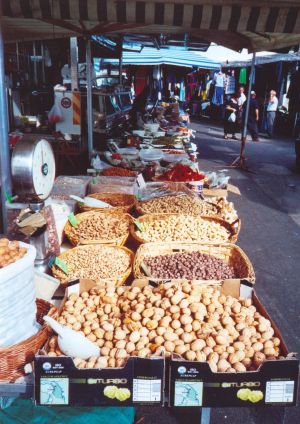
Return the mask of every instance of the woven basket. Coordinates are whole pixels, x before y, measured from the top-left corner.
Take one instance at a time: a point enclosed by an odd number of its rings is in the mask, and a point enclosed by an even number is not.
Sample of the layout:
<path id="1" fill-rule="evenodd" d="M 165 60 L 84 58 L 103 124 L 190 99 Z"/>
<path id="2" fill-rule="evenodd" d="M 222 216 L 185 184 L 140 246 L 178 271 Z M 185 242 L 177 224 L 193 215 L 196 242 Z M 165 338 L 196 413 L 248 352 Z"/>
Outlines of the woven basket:
<path id="1" fill-rule="evenodd" d="M 136 200 L 135 196 L 130 194 L 122 193 L 118 193 L 110 192 L 112 193 L 105 192 L 107 193 L 94 193 L 87 196 L 110 204 L 114 208 L 109 208 L 110 210 L 120 212 L 125 212 L 123 213 L 129 212 L 135 206 Z M 100 208 L 90 207 L 85 205 L 79 204 L 79 207 L 82 212 L 95 211 L 100 211 L 107 212 L 107 208 Z"/>
<path id="2" fill-rule="evenodd" d="M 211 255 L 223 260 L 228 264 L 234 267 L 239 277 L 253 281 L 255 280 L 255 275 L 253 267 L 250 261 L 242 249 L 233 244 L 214 244 L 173 242 L 171 243 L 146 243 L 141 245 L 138 249 L 136 253 L 133 269 L 135 278 L 144 278 L 146 275 L 141 266 L 145 258 L 181 252 L 193 252 L 195 251 Z M 162 280 L 160 279 L 150 277 L 152 276 L 147 276 L 154 280 Z M 209 280 L 203 280 L 207 282 Z"/>
<path id="3" fill-rule="evenodd" d="M 96 217 L 100 218 L 106 218 L 110 216 L 118 219 L 119 223 L 123 221 L 127 223 L 128 227 L 128 231 L 122 234 L 118 237 L 113 239 L 105 239 L 97 238 L 102 235 L 95 233 L 95 237 L 92 239 L 81 239 L 80 234 L 77 229 L 77 226 L 72 226 L 68 220 L 64 228 L 64 232 L 66 236 L 69 240 L 73 246 L 81 245 L 96 244 L 110 244 L 114 245 L 121 246 L 125 244 L 129 236 L 129 226 L 132 221 L 132 217 L 128 214 L 121 213 L 117 212 L 110 213 L 109 211 L 105 212 L 89 211 L 91 212 L 84 212 L 76 215 L 76 219 L 79 224 L 86 220 L 92 222 Z"/>
<path id="4" fill-rule="evenodd" d="M 10 381 L 14 381 L 18 378 L 24 375 L 24 366 L 33 360 L 34 356 L 45 343 L 49 337 L 52 331 L 48 324 L 44 323 L 43 318 L 46 314 L 54 318 L 57 316 L 57 309 L 49 303 L 41 299 L 36 299 L 37 309 L 36 320 L 42 326 L 39 331 L 34 335 L 24 341 L 9 347 L 0 348 L 0 380 Z"/>
<path id="5" fill-rule="evenodd" d="M 220 216 L 222 209 L 222 206 L 217 203 L 218 202 L 201 201 L 188 189 L 186 188 L 184 184 L 180 183 L 177 183 L 177 188 L 175 185 L 174 189 L 174 193 L 173 196 L 176 196 L 176 191 L 180 191 L 179 197 L 181 195 L 186 195 L 190 197 L 190 198 L 194 200 L 198 200 L 212 206 L 217 210 L 216 212 L 212 212 L 212 215 Z M 148 214 L 150 212 L 148 212 L 142 207 L 149 201 L 154 199 L 150 199 L 148 200 L 136 202 L 135 208 L 136 212 L 140 215 Z M 183 211 L 179 213 L 188 214 L 192 214 L 189 212 L 185 212 L 183 209 Z M 172 201 L 170 205 L 172 209 Z M 171 209 L 169 213 L 173 212 Z M 171 186 L 171 189 L 173 189 L 173 186 Z M 171 194 L 168 196 L 172 196 Z"/>
<path id="6" fill-rule="evenodd" d="M 81 276 L 81 278 L 93 279 L 97 283 L 102 283 L 113 284 L 117 286 L 123 285 L 131 273 L 132 269 L 133 259 L 134 261 L 134 255 L 132 251 L 123 246 L 107 245 L 102 245 L 103 249 L 108 248 L 112 248 L 116 250 L 122 250 L 128 254 L 129 260 L 129 266 L 127 270 L 123 274 L 118 276 L 114 278 L 101 278 L 95 279 L 88 276 Z M 68 259 L 73 255 L 79 250 L 87 250 L 92 255 L 94 250 L 96 250 L 101 244 L 96 244 L 92 245 L 88 245 L 76 247 L 65 251 L 57 257 L 68 264 Z M 79 277 L 74 273 L 69 275 L 65 274 L 54 264 L 51 268 L 53 276 L 60 280 L 62 284 L 72 281 Z M 113 262 L 115 259 L 113 253 L 111 259 Z M 101 259 L 99 259 L 99 269 L 101 266 Z"/>
<path id="7" fill-rule="evenodd" d="M 218 217 L 212 217 L 202 216 L 198 218 L 208 221 L 218 223 L 224 227 L 230 232 L 230 238 L 224 242 L 236 243 L 240 229 L 240 222 L 230 224 L 224 220 Z M 147 214 L 142 216 L 137 219 L 140 224 L 152 222 L 156 220 L 166 220 L 170 217 L 175 216 L 180 216 L 180 214 L 170 214 L 165 213 L 161 214 Z M 133 222 L 130 227 L 130 232 L 132 236 L 137 242 L 142 243 L 147 243 L 147 240 L 143 239 L 140 235 L 137 234 L 137 230 L 135 225 Z M 209 241 L 199 239 L 198 242 L 209 243 Z M 217 243 L 221 243 L 221 241 L 216 241 Z M 182 215 L 183 216 L 189 217 L 187 215 Z M 161 242 L 159 239 L 157 242 Z M 194 218 L 197 219 L 196 215 Z M 182 240 L 183 242 L 186 240 Z"/>

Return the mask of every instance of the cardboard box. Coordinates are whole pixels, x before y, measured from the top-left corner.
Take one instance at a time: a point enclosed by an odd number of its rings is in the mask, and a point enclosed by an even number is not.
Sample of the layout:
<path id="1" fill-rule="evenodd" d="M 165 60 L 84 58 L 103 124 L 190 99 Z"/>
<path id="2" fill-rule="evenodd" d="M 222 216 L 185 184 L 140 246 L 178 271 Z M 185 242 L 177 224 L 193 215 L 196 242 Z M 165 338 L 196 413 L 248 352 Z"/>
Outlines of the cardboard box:
<path id="1" fill-rule="evenodd" d="M 76 369 L 72 358 L 64 356 L 58 357 L 49 357 L 42 351 L 35 358 L 34 362 L 35 378 L 35 404 L 47 406 L 56 405 L 83 406 L 116 406 L 149 405 L 158 406 L 163 404 L 164 386 L 165 362 L 163 357 L 144 358 L 130 357 L 123 368 L 87 369 Z M 68 295 L 72 293 L 80 293 L 84 291 L 88 291 L 95 286 L 95 282 L 88 280 L 76 280 L 78 281 L 66 284 L 66 293 L 60 308 L 61 310 Z M 56 300 L 62 297 L 62 285 L 53 296 Z"/>
<path id="2" fill-rule="evenodd" d="M 169 361 L 169 406 L 178 407 L 244 407 L 257 406 L 261 407 L 274 406 L 295 406 L 297 397 L 297 391 L 299 368 L 299 361 L 291 353 L 289 359 L 279 360 L 268 360 L 261 365 L 258 370 L 240 373 L 213 373 L 207 362 L 193 362 L 174 357 Z M 276 335 L 281 341 L 281 348 L 283 356 L 287 356 L 289 353 L 279 330 L 259 300 L 250 284 L 246 283 L 227 280 L 220 289 L 224 294 L 233 296 L 252 297 L 254 304 L 262 315 L 271 321 Z M 253 393 L 250 400 L 241 400 L 247 389 Z M 255 402 L 255 395 L 258 395 L 258 401 Z"/>
<path id="3" fill-rule="evenodd" d="M 237 195 L 241 195 L 239 188 L 231 184 L 228 184 L 226 188 L 204 188 L 203 191 L 203 196 L 206 197 L 220 197 L 227 198 L 229 192 Z"/>

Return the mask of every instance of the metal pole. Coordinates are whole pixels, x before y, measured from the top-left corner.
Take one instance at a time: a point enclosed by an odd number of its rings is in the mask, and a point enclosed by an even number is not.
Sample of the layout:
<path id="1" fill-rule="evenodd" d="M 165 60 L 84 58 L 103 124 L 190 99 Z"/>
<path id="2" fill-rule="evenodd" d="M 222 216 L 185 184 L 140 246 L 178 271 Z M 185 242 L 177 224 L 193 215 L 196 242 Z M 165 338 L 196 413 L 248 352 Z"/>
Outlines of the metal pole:
<path id="1" fill-rule="evenodd" d="M 6 205 L 6 194 L 12 195 L 11 171 L 9 150 L 8 133 L 8 122 L 7 99 L 5 87 L 4 53 L 4 47 L 2 29 L 2 24 L 0 19 L 0 117 L 1 115 L 0 124 L 0 163 L 1 185 L 1 206 L 3 229 L 3 233 L 7 234 L 8 225 L 8 221 Z"/>
<path id="2" fill-rule="evenodd" d="M 73 91 L 77 91 L 78 89 L 78 54 L 77 37 L 71 37 L 70 40 L 70 50 L 71 80 L 71 90 Z"/>
<path id="3" fill-rule="evenodd" d="M 19 54 L 19 45 L 17 41 L 16 43 L 16 52 L 17 66 L 17 70 L 19 73 L 20 69 L 20 65 Z"/>
<path id="4" fill-rule="evenodd" d="M 42 40 L 41 44 L 41 48 L 42 64 L 42 82 L 44 86 L 46 82 L 45 73 L 45 60 L 44 55 L 45 53 L 44 44 Z"/>
<path id="5" fill-rule="evenodd" d="M 33 54 L 34 60 L 33 60 L 34 76 L 34 80 L 35 86 L 36 88 L 38 84 L 37 73 L 37 69 L 36 52 L 36 44 L 37 43 L 33 42 Z"/>
<path id="6" fill-rule="evenodd" d="M 248 94 L 246 106 L 245 117 L 244 125 L 242 135 L 241 147 L 239 159 L 240 161 L 240 166 L 245 169 L 246 169 L 245 158 L 245 152 L 247 133 L 248 120 L 249 116 L 250 104 L 251 93 L 253 81 L 255 66 L 256 51 L 253 52 L 249 82 Z M 236 160 L 232 163 L 235 164 Z"/>
<path id="7" fill-rule="evenodd" d="M 121 37 L 120 42 L 120 49 L 119 66 L 119 83 L 121 86 L 122 82 L 122 73 L 123 59 L 123 55 L 122 57 L 123 51 L 123 37 Z"/>
<path id="8" fill-rule="evenodd" d="M 246 139 L 247 133 L 247 129 L 249 114 L 250 104 L 251 92 L 252 88 L 253 80 L 255 65 L 256 52 L 253 52 L 252 60 L 251 65 L 251 70 L 250 74 L 249 83 L 248 95 L 246 105 L 245 118 L 243 130 L 242 135 L 243 139 Z"/>
<path id="9" fill-rule="evenodd" d="M 87 84 L 87 116 L 88 138 L 88 151 L 89 159 L 91 159 L 93 151 L 93 122 L 92 99 L 92 73 L 91 50 L 91 41 L 88 39 L 86 42 L 86 62 Z"/>

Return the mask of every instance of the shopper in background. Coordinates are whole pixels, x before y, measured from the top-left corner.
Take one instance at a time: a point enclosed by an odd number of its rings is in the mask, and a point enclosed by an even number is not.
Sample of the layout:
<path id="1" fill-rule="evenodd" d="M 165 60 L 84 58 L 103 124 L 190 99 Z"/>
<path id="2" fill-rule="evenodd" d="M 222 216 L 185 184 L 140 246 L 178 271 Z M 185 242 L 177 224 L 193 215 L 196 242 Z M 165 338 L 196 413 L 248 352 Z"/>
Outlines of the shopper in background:
<path id="1" fill-rule="evenodd" d="M 234 94 L 230 99 L 230 100 L 226 102 L 225 107 L 224 128 L 224 139 L 228 139 L 228 134 L 231 133 L 232 135 L 231 139 L 237 140 L 237 137 L 235 135 L 238 129 L 238 114 L 239 110 L 238 99 L 238 94 Z"/>
<path id="2" fill-rule="evenodd" d="M 238 104 L 241 111 L 246 100 L 247 99 L 245 94 L 244 93 L 245 91 L 244 86 L 240 86 L 239 89 Z"/>
<path id="3" fill-rule="evenodd" d="M 255 91 L 251 91 L 250 96 L 249 112 L 248 121 L 248 129 L 252 138 L 252 140 L 258 142 L 259 140 L 258 135 L 258 131 L 259 111 L 259 104 L 256 98 L 256 94 Z M 244 119 L 245 117 L 245 109 L 247 108 L 244 108 Z"/>
<path id="4" fill-rule="evenodd" d="M 267 106 L 267 133 L 269 137 L 273 136 L 275 117 L 276 119 L 276 113 L 278 106 L 278 99 L 276 96 L 276 91 L 271 89 L 269 99 Z"/>
<path id="5" fill-rule="evenodd" d="M 134 100 L 132 105 L 132 109 L 130 111 L 130 118 L 131 124 L 134 129 L 144 129 L 144 122 L 143 118 L 146 112 L 147 104 L 150 91 L 147 85 L 143 90 Z"/>
<path id="6" fill-rule="evenodd" d="M 243 91 L 245 91 L 244 86 L 240 86 L 239 88 L 238 99 L 238 107 L 239 105 L 238 118 L 237 123 L 238 131 L 242 133 L 242 129 L 243 113 L 244 108 L 246 103 L 245 103 L 247 98 Z"/>

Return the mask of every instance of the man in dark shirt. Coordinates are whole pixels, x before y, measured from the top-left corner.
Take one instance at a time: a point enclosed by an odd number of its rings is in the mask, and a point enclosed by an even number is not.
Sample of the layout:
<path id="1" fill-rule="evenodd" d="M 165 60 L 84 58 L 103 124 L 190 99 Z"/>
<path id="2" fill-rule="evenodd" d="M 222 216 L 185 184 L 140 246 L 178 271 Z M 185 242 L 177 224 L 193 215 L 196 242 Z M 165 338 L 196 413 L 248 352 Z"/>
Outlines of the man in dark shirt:
<path id="1" fill-rule="evenodd" d="M 256 94 L 255 91 L 251 91 L 250 103 L 249 107 L 248 128 L 249 131 L 252 138 L 252 140 L 257 142 L 259 141 L 258 134 L 258 130 L 259 110 L 259 104 L 256 98 Z"/>

